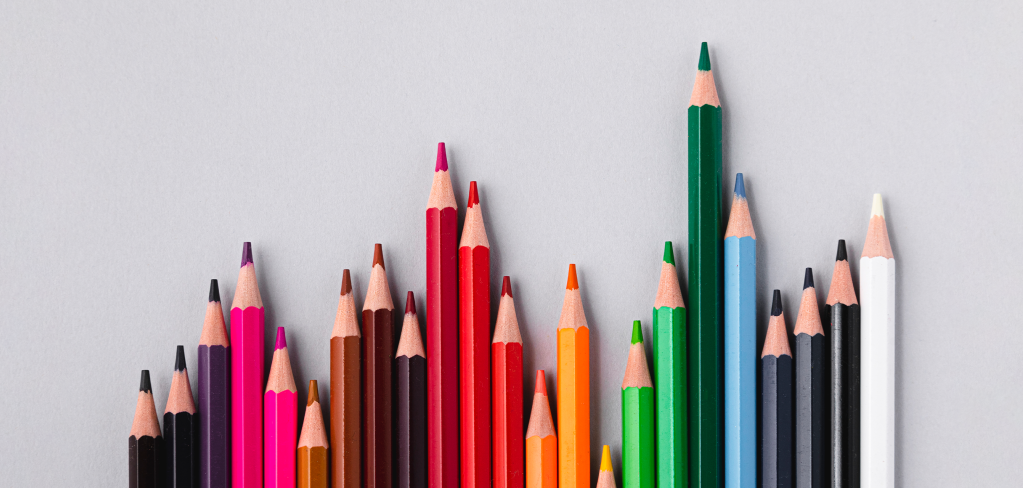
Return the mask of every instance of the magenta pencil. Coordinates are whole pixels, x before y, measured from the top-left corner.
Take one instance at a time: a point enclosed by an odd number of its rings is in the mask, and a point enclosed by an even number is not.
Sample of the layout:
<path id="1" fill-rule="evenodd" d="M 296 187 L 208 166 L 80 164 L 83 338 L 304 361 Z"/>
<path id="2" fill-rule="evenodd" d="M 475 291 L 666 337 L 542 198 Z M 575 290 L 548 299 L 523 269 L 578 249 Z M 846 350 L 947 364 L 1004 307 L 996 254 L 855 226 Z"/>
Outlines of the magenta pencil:
<path id="1" fill-rule="evenodd" d="M 245 241 L 237 286 L 230 314 L 231 318 L 230 341 L 231 346 L 232 464 L 232 488 L 263 488 L 262 451 L 262 416 L 264 357 L 264 310 L 257 282 L 252 256 L 251 243 Z"/>
<path id="2" fill-rule="evenodd" d="M 275 347 L 264 399 L 264 488 L 296 488 L 296 462 L 298 395 L 287 347 L 284 327 L 278 327 L 276 336 Z"/>

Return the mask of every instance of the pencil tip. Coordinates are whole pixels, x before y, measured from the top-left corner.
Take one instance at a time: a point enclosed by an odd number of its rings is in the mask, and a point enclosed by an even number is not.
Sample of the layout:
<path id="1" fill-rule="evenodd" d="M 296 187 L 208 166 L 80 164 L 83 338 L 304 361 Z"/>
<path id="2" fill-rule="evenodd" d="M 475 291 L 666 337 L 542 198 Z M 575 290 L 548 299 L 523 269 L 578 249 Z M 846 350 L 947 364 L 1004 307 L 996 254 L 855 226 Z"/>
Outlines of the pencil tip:
<path id="1" fill-rule="evenodd" d="M 702 71 L 711 71 L 711 64 L 709 58 L 708 42 L 703 42 L 701 46 L 701 51 L 699 60 L 698 69 Z"/>
<path id="2" fill-rule="evenodd" d="M 448 166 L 445 143 L 443 142 L 438 143 L 436 164 L 435 168 L 435 172 L 440 171 L 448 171 Z"/>
<path id="3" fill-rule="evenodd" d="M 221 300 L 220 296 L 218 283 L 217 279 L 211 279 L 209 293 L 209 297 L 208 302 L 220 302 Z"/>
<path id="4" fill-rule="evenodd" d="M 152 389 L 151 384 L 149 370 L 142 370 L 141 375 L 140 392 L 151 393 Z"/>
<path id="5" fill-rule="evenodd" d="M 836 261 L 844 261 L 848 259 L 845 241 L 843 238 L 838 241 L 838 248 L 837 252 Z"/>
<path id="6" fill-rule="evenodd" d="M 406 315 L 410 314 L 415 315 L 416 313 L 416 308 L 414 295 L 413 291 L 409 290 L 407 294 L 405 313 Z"/>
<path id="7" fill-rule="evenodd" d="M 243 267 L 250 263 L 254 263 L 253 259 L 251 246 L 251 242 L 243 242 L 243 253 L 241 261 L 241 267 Z"/>
<path id="8" fill-rule="evenodd" d="M 477 181 L 470 181 L 470 187 L 467 207 L 471 208 L 475 205 L 479 205 L 479 200 L 477 186 Z"/>
<path id="9" fill-rule="evenodd" d="M 174 370 L 175 372 L 184 371 L 186 368 L 185 358 L 185 354 L 183 345 L 178 345 L 176 349 L 176 356 Z"/>
<path id="10" fill-rule="evenodd" d="M 663 262 L 675 266 L 675 262 L 673 254 L 673 246 L 671 241 L 665 241 L 664 251 L 663 258 Z"/>
<path id="11" fill-rule="evenodd" d="M 642 333 L 641 328 L 641 320 L 634 320 L 633 324 L 632 333 L 631 344 L 642 343 L 643 341 Z"/>
<path id="12" fill-rule="evenodd" d="M 339 293 L 343 296 L 350 293 L 352 289 L 350 274 L 350 269 L 344 269 L 343 271 L 341 292 Z"/>
<path id="13" fill-rule="evenodd" d="M 378 242 L 375 246 L 374 250 L 373 267 L 379 264 L 382 268 L 386 269 L 384 262 L 382 250 L 382 245 Z"/>
<path id="14" fill-rule="evenodd" d="M 278 327 L 277 330 L 274 350 L 285 349 L 287 345 L 284 327 Z"/>
<path id="15" fill-rule="evenodd" d="M 502 284 L 501 296 L 508 296 L 514 298 L 512 292 L 511 284 L 509 276 L 504 276 Z"/>
<path id="16" fill-rule="evenodd" d="M 808 267 L 805 270 L 804 278 L 803 289 L 812 288 L 814 287 L 814 283 L 813 279 L 812 268 Z"/>
<path id="17" fill-rule="evenodd" d="M 569 264 L 569 271 L 566 289 L 574 290 L 579 288 L 577 277 L 575 264 Z"/>
<path id="18" fill-rule="evenodd" d="M 780 290 L 776 289 L 773 292 L 772 306 L 771 311 L 771 316 L 778 316 L 782 314 L 783 310 L 781 301 Z"/>
<path id="19" fill-rule="evenodd" d="M 537 370 L 536 376 L 534 394 L 541 394 L 547 396 L 546 382 L 544 370 L 540 369 L 541 370 Z"/>
<path id="20" fill-rule="evenodd" d="M 608 445 L 604 445 L 602 449 L 602 454 L 601 458 L 600 471 L 609 472 L 613 470 L 612 467 L 610 455 L 610 450 Z"/>
<path id="21" fill-rule="evenodd" d="M 885 218 L 883 206 L 882 197 L 880 193 L 875 193 L 873 197 L 871 216 L 879 216 Z"/>
<path id="22" fill-rule="evenodd" d="M 745 192 L 743 173 L 737 173 L 735 183 L 734 190 L 734 194 L 739 197 L 745 199 L 746 197 L 746 190 Z"/>
<path id="23" fill-rule="evenodd" d="M 308 393 L 307 406 L 311 406 L 315 402 L 319 401 L 318 389 L 318 385 L 317 380 L 310 380 L 309 382 Z"/>

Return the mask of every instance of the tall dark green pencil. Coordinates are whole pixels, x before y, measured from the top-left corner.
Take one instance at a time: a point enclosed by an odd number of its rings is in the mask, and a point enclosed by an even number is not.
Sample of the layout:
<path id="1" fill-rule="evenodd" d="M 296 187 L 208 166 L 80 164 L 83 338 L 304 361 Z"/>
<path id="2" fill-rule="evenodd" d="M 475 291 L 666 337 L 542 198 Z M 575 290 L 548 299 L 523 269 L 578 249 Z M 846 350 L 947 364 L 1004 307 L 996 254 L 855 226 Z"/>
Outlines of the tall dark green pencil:
<path id="1" fill-rule="evenodd" d="M 689 190 L 689 292 L 688 345 L 689 461 L 690 485 L 697 488 L 717 488 L 723 485 L 724 423 L 722 315 L 723 269 L 721 209 L 722 155 L 722 115 L 711 69 L 707 44 L 703 42 L 696 78 L 688 111 Z"/>
<path id="2" fill-rule="evenodd" d="M 655 488 L 655 469 L 654 390 L 650 375 L 643 343 L 640 321 L 636 320 L 633 324 L 632 340 L 622 387 L 622 450 L 623 482 L 624 488 Z"/>
<path id="3" fill-rule="evenodd" d="M 665 245 L 661 272 L 653 310 L 653 346 L 656 419 L 656 455 L 657 485 L 662 488 L 686 488 L 688 484 L 688 425 L 687 403 L 686 324 L 685 307 L 680 287 L 673 254 L 672 244 L 669 240 Z"/>

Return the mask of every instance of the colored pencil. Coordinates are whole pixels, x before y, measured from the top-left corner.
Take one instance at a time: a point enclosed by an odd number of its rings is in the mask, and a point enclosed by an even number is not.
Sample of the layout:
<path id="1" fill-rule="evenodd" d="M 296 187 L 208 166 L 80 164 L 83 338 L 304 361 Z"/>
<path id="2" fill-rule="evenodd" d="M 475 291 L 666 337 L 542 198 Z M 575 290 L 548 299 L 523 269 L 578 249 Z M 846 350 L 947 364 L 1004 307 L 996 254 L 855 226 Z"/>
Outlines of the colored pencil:
<path id="1" fill-rule="evenodd" d="M 623 484 L 624 488 L 653 488 L 655 484 L 655 465 L 654 390 L 646 358 L 641 329 L 641 322 L 637 319 L 633 324 L 631 344 L 624 379 L 622 385 L 622 462 Z"/>
<path id="2" fill-rule="evenodd" d="M 165 463 L 164 440 L 161 434 L 148 370 L 142 370 L 138 399 L 129 438 L 129 488 L 163 488 L 165 479 Z"/>
<path id="3" fill-rule="evenodd" d="M 653 336 L 652 340 L 654 364 L 653 376 L 655 384 L 654 392 L 657 412 L 656 425 L 657 429 L 656 446 L 657 485 L 663 488 L 685 488 L 688 484 L 688 423 L 686 337 L 686 312 L 677 274 L 671 241 L 666 241 L 659 282 L 653 310 Z"/>
<path id="4" fill-rule="evenodd" d="M 794 417 L 793 387 L 794 367 L 779 290 L 774 290 L 771 314 L 761 357 L 762 381 L 762 483 L 764 488 L 791 488 L 795 486 Z"/>
<path id="5" fill-rule="evenodd" d="M 811 268 L 806 268 L 801 302 L 794 330 L 795 342 L 796 426 L 796 486 L 800 488 L 822 488 L 824 481 L 825 446 L 824 427 L 824 399 L 827 395 L 825 382 L 824 359 L 825 336 L 821 323 Z"/>
<path id="6" fill-rule="evenodd" d="M 508 276 L 503 276 L 501 296 L 492 344 L 493 400 L 493 488 L 522 488 L 524 483 L 523 474 L 524 439 L 523 434 L 523 345 L 516 314 L 510 279 Z"/>
<path id="7" fill-rule="evenodd" d="M 565 296 L 557 333 L 557 398 L 558 424 L 561 434 L 558 444 L 559 488 L 590 488 L 590 461 L 589 444 L 590 438 L 589 385 L 589 332 L 581 299 L 575 265 L 570 263 Z"/>
<path id="8" fill-rule="evenodd" d="M 536 383 L 529 422 L 525 436 L 525 484 L 526 488 L 558 488 L 558 441 L 550 409 L 545 380 L 544 370 L 538 370 L 536 376 Z"/>
<path id="9" fill-rule="evenodd" d="M 356 308 L 349 270 L 345 269 L 343 273 L 339 303 L 330 342 L 330 435 L 333 488 L 361 488 L 360 468 L 361 470 L 360 387 L 361 335 L 359 331 Z"/>
<path id="10" fill-rule="evenodd" d="M 297 478 L 298 488 L 327 488 L 330 482 L 328 474 L 329 460 L 328 456 L 329 446 L 321 406 L 319 400 L 317 380 L 310 380 L 305 415 L 297 449 Z"/>
<path id="11" fill-rule="evenodd" d="M 199 484 L 200 488 L 226 488 L 231 486 L 231 403 L 230 345 L 224 319 L 217 279 L 212 279 L 210 285 L 209 298 L 198 348 L 198 360 Z"/>
<path id="12" fill-rule="evenodd" d="M 197 484 L 197 450 L 196 441 L 198 422 L 197 416 L 185 362 L 184 346 L 180 345 L 177 348 L 173 375 L 164 416 L 164 440 L 167 451 L 168 481 L 171 488 L 191 488 Z"/>
<path id="13" fill-rule="evenodd" d="M 490 251 L 478 195 L 476 181 L 471 181 L 468 202 L 459 248 L 459 302 L 460 380 L 461 488 L 489 488 L 492 482 L 491 463 L 490 347 Z"/>
<path id="14" fill-rule="evenodd" d="M 277 327 L 276 342 L 264 399 L 264 488 L 294 488 L 296 484 L 296 456 L 298 400 L 297 386 L 295 382 L 283 327 Z"/>
<path id="15" fill-rule="evenodd" d="M 825 317 L 830 317 L 831 329 L 831 381 L 831 447 L 832 488 L 859 487 L 859 428 L 860 396 L 859 392 L 860 311 L 852 281 L 845 241 L 839 240 L 835 265 L 825 307 Z"/>
<path id="16" fill-rule="evenodd" d="M 426 328 L 428 352 L 427 356 L 429 484 L 430 488 L 459 488 L 458 392 L 458 249 L 457 208 L 449 173 L 444 143 L 439 143 L 435 171 L 426 213 L 426 253 L 427 301 Z"/>
<path id="17" fill-rule="evenodd" d="M 724 471 L 723 454 L 723 412 L 722 307 L 721 185 L 722 173 L 722 140 L 721 109 L 711 69 L 707 44 L 703 42 L 696 78 L 688 111 L 689 179 L 688 191 L 689 231 L 689 281 L 688 360 L 690 485 L 701 488 L 720 486 Z"/>
<path id="18" fill-rule="evenodd" d="M 262 412 L 264 369 L 264 309 L 254 268 L 251 243 L 245 241 L 239 275 L 231 310 L 231 381 L 232 487 L 237 488 L 263 488 L 262 448 L 263 416 Z"/>
<path id="19" fill-rule="evenodd" d="M 596 488 L 616 488 L 616 486 L 613 469 L 610 456 L 610 450 L 608 445 L 603 445 L 601 461 L 597 479 Z"/>
<path id="20" fill-rule="evenodd" d="M 363 362 L 363 441 L 362 448 L 364 488 L 392 488 L 392 416 L 393 412 L 392 397 L 392 363 L 394 351 L 394 332 L 393 305 L 386 274 L 381 244 L 376 244 L 371 275 L 362 314 L 363 324 L 363 348 L 362 352 Z"/>
<path id="21" fill-rule="evenodd" d="M 736 177 L 731 209 L 724 237 L 724 341 L 725 365 L 725 486 L 729 488 L 755 486 L 757 461 L 756 376 L 756 344 L 757 340 L 756 313 L 756 237 L 752 224 L 742 173 L 737 173 Z"/>
<path id="22" fill-rule="evenodd" d="M 397 402 L 397 488 L 427 488 L 427 456 L 426 355 L 422 342 L 413 291 L 408 291 L 406 305 L 402 329 L 396 352 Z"/>
<path id="23" fill-rule="evenodd" d="M 895 442 L 894 392 L 895 378 L 895 293 L 896 265 L 888 234 L 881 195 L 875 193 L 868 230 L 860 262 L 861 338 L 861 411 L 860 480 L 864 487 L 883 488 L 894 486 Z"/>

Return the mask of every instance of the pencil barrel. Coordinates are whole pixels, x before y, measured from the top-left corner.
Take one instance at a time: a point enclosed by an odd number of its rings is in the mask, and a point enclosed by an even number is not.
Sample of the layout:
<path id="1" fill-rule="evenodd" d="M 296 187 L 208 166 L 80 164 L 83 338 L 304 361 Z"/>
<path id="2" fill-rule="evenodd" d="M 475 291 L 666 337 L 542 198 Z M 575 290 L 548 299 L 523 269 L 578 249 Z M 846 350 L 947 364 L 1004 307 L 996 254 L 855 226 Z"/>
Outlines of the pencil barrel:
<path id="1" fill-rule="evenodd" d="M 176 414 L 168 412 L 164 414 L 163 423 L 164 439 L 169 488 L 191 488 L 196 485 L 197 474 L 196 465 L 196 435 L 198 415 L 181 412 Z"/>
<path id="2" fill-rule="evenodd" d="M 521 343 L 505 343 L 501 342 L 492 344 L 493 435 L 493 488 L 522 488 L 524 481 L 524 462 L 523 367 L 523 349 Z"/>
<path id="3" fill-rule="evenodd" d="M 762 381 L 762 434 L 761 438 L 762 468 L 762 487 L 767 488 L 790 488 L 795 486 L 794 402 L 793 378 L 794 374 L 792 357 L 787 355 L 781 356 L 766 356 L 761 359 Z"/>
<path id="4" fill-rule="evenodd" d="M 327 449 L 319 446 L 310 448 L 306 446 L 297 448 L 297 488 L 327 488 L 329 485 L 328 468 L 329 462 Z"/>
<path id="5" fill-rule="evenodd" d="M 426 215 L 427 328 L 428 423 L 429 488 L 458 488 L 459 479 L 458 398 L 458 276 L 457 259 L 458 247 L 457 210 L 451 207 L 441 208 L 427 208 Z"/>
<path id="6" fill-rule="evenodd" d="M 139 437 L 129 436 L 129 488 L 166 488 L 166 480 L 164 443 L 162 437 L 155 438 L 147 435 Z"/>
<path id="7" fill-rule="evenodd" d="M 622 475 L 624 488 L 653 488 L 655 484 L 655 460 L 654 401 L 654 390 L 649 387 L 627 387 L 622 390 Z"/>
<path id="8" fill-rule="evenodd" d="M 492 482 L 491 463 L 490 346 L 490 292 L 489 281 L 490 267 L 489 248 L 481 245 L 473 247 L 464 246 L 459 248 L 459 323 L 460 406 L 461 488 L 489 488 Z"/>
<path id="9" fill-rule="evenodd" d="M 330 346 L 331 351 L 330 368 L 330 414 L 331 426 L 330 431 L 331 459 L 333 488 L 361 488 L 361 453 L 360 449 L 361 437 L 361 423 L 360 414 L 361 398 L 360 391 L 361 373 L 360 369 L 361 347 L 359 336 L 331 337 Z"/>
<path id="10" fill-rule="evenodd" d="M 232 396 L 231 400 L 232 470 L 232 486 L 236 488 L 263 488 L 263 424 L 264 348 L 264 309 L 260 307 L 231 308 L 231 380 Z"/>
<path id="11" fill-rule="evenodd" d="M 653 374 L 656 409 L 656 449 L 657 485 L 663 488 L 683 488 L 688 486 L 688 428 L 686 330 L 686 315 L 684 307 L 661 307 L 653 309 L 653 336 L 652 341 L 654 364 Z"/>
<path id="12" fill-rule="evenodd" d="M 199 345 L 198 350 L 198 419 L 199 429 L 198 458 L 199 484 L 200 488 L 219 488 L 231 486 L 231 427 L 230 347 Z"/>
<path id="13" fill-rule="evenodd" d="M 427 484 L 427 460 L 426 359 L 418 355 L 413 357 L 399 356 L 396 360 L 397 396 L 397 422 L 396 426 L 397 442 L 397 488 L 425 488 Z"/>
<path id="14" fill-rule="evenodd" d="M 730 488 L 753 486 L 756 482 L 757 449 L 756 444 L 756 275 L 756 242 L 751 236 L 741 237 L 729 237 L 724 240 L 724 326 L 725 393 L 725 487 Z"/>
<path id="15" fill-rule="evenodd" d="M 393 414 L 392 391 L 392 362 L 395 349 L 394 340 L 394 322 L 392 309 L 381 309 L 375 310 L 363 310 L 362 346 L 363 370 L 363 443 L 362 447 L 364 488 L 392 488 L 392 418 Z"/>
<path id="16" fill-rule="evenodd" d="M 795 366 L 796 378 L 796 457 L 797 461 L 796 484 L 797 488 L 822 488 L 824 481 L 824 399 L 826 395 L 824 376 L 824 343 L 825 337 L 821 334 L 809 335 L 799 333 L 796 337 Z"/>
<path id="17" fill-rule="evenodd" d="M 289 390 L 278 392 L 269 391 L 265 394 L 264 423 L 264 488 L 293 488 L 296 484 L 296 446 L 298 441 L 297 428 L 298 397 L 297 393 Z"/>
<path id="18" fill-rule="evenodd" d="M 557 335 L 558 364 L 557 399 L 557 410 L 558 428 L 561 434 L 558 439 L 558 487 L 563 488 L 590 488 L 589 457 L 590 426 L 589 397 L 590 388 L 589 373 L 589 331 L 587 327 L 580 327 L 576 329 L 566 328 L 559 329 Z"/>

